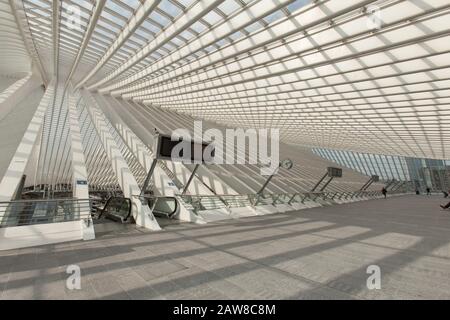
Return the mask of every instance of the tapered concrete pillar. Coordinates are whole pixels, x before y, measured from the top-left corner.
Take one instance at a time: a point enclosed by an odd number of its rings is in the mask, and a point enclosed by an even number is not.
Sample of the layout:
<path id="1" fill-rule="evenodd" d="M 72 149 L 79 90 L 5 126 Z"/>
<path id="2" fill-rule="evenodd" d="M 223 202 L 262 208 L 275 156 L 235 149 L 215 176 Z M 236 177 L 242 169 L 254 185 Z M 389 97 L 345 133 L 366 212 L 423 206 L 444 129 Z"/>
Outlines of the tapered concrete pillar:
<path id="1" fill-rule="evenodd" d="M 38 107 L 35 112 L 33 117 L 11 161 L 9 166 L 0 183 L 0 201 L 10 201 L 13 197 L 23 175 L 28 162 L 32 154 L 33 147 L 37 140 L 39 131 L 43 123 L 46 111 L 49 105 L 51 99 L 54 93 L 54 88 L 53 84 L 50 84 L 47 89 Z"/>
<path id="2" fill-rule="evenodd" d="M 130 198 L 132 202 L 132 213 L 137 225 L 153 230 L 161 230 L 159 225 L 148 206 L 143 204 L 135 195 L 139 195 L 141 191 L 138 184 L 111 133 L 108 128 L 108 120 L 103 113 L 89 92 L 83 90 L 82 95 L 85 100 L 87 107 L 87 109 L 105 150 L 108 158 L 111 162 L 112 167 L 117 177 L 120 186 L 125 197 Z"/>
<path id="3" fill-rule="evenodd" d="M 76 99 L 75 95 L 67 94 L 68 100 L 69 119 L 70 127 L 71 149 L 72 156 L 73 178 L 73 194 L 75 198 L 82 199 L 87 199 L 89 196 L 89 187 L 87 181 L 87 172 L 85 163 L 85 159 L 82 146 L 79 122 L 76 107 Z"/>
<path id="4" fill-rule="evenodd" d="M 15 82 L 7 88 L 2 92 L 0 94 L 0 121 L 7 115 L 8 115 L 17 103 L 19 101 L 29 94 L 32 90 L 39 86 L 37 79 L 30 74 L 29 74 Z"/>
<path id="5" fill-rule="evenodd" d="M 108 115 L 109 119 L 115 124 L 116 129 L 128 147 L 134 154 L 144 169 L 148 172 L 153 161 L 154 157 L 151 151 L 144 143 L 125 123 L 116 112 L 113 108 L 106 104 L 102 105 L 108 109 L 103 109 Z M 175 185 L 171 185 L 172 181 L 162 168 L 157 165 L 154 169 L 152 178 L 155 187 L 153 189 L 156 195 L 175 196 L 182 192 Z M 179 211 L 175 217 L 180 220 L 202 224 L 206 222 L 190 210 L 180 201 L 179 204 Z"/>
<path id="6" fill-rule="evenodd" d="M 108 115 L 115 113 L 122 123 L 128 125 L 129 129 L 138 137 L 148 145 L 153 145 L 153 136 L 150 135 L 157 126 L 152 124 L 151 119 L 157 122 L 156 113 L 151 112 L 139 105 L 121 100 L 104 99 L 107 103 L 103 104 L 109 106 Z M 203 166 L 197 171 L 204 176 L 205 180 L 209 182 L 218 193 L 237 194 L 234 190 L 208 171 L 207 166 Z M 162 161 L 165 165 L 173 174 L 178 181 L 182 184 L 186 183 L 192 172 L 190 169 L 180 162 Z M 195 176 L 188 189 L 190 194 L 215 195 L 209 188 L 205 186 L 203 182 Z M 145 126 L 138 117 L 143 117 L 148 125 Z M 171 121 L 167 119 L 161 119 L 161 121 Z M 161 131 L 159 132 L 170 133 L 166 131 Z"/>
<path id="7" fill-rule="evenodd" d="M 84 154 L 81 140 L 80 127 L 76 107 L 77 97 L 71 94 L 67 94 L 69 115 L 71 146 L 72 161 L 73 181 L 73 196 L 78 199 L 89 199 L 89 188 Z M 80 220 L 82 231 L 82 236 L 84 240 L 90 240 L 95 238 L 95 233 L 88 206 L 81 206 L 84 208 L 80 210 L 80 215 L 85 218 Z"/>

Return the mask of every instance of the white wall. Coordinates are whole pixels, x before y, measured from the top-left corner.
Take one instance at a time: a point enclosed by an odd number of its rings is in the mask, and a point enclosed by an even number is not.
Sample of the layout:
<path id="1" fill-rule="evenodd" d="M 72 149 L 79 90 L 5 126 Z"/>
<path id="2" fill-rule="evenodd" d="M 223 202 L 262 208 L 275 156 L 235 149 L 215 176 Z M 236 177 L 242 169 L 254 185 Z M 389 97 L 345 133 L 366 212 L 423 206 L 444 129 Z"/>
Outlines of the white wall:
<path id="1" fill-rule="evenodd" d="M 84 221 L 71 221 L 69 222 L 65 222 L 33 225 L 9 227 L 0 229 L 0 250 L 7 250 L 56 243 L 83 239 L 83 225 Z"/>

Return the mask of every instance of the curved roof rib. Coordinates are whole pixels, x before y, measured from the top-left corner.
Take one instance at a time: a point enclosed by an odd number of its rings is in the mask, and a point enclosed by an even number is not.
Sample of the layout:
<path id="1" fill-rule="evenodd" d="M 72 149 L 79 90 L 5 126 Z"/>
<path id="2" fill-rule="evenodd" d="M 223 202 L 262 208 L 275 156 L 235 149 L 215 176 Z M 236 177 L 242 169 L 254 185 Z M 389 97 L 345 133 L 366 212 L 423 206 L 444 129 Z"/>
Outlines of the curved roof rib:
<path id="1" fill-rule="evenodd" d="M 11 44 L 0 52 L 11 65 L 23 66 L 41 60 L 41 70 L 58 70 L 63 79 L 69 81 L 76 87 L 190 115 L 234 127 L 276 127 L 280 129 L 282 140 L 289 143 L 322 148 L 439 159 L 450 159 L 450 118 L 450 5 L 448 0 L 224 0 L 97 0 L 22 0 L 27 24 L 23 37 L 32 39 L 35 50 L 25 49 L 19 33 L 7 33 L 15 21 L 2 0 L 0 14 L 4 16 L 0 36 Z M 73 5 L 79 9 L 80 27 L 72 30 L 66 21 Z"/>

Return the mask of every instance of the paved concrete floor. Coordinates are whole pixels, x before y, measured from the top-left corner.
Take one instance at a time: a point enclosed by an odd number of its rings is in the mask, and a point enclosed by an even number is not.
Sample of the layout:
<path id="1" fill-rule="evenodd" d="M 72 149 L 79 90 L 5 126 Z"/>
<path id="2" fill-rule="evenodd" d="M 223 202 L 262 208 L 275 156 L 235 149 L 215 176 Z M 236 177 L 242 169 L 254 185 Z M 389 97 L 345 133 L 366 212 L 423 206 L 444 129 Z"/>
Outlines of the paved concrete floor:
<path id="1" fill-rule="evenodd" d="M 421 299 L 450 298 L 450 211 L 443 211 L 437 206 L 445 200 L 436 196 L 406 196 L 380 200 L 374 200 L 330 207 L 310 209 L 292 213 L 263 216 L 199 226 L 182 224 L 168 226 L 166 231 L 153 233 L 134 228 L 123 229 L 115 234 L 105 234 L 95 241 L 75 242 L 17 250 L 0 252 L 0 299 L 383 299 Z M 66 266 L 75 264 L 81 267 L 81 290 L 70 291 L 66 287 Z M 381 268 L 381 290 L 367 290 L 367 266 L 374 264 Z"/>

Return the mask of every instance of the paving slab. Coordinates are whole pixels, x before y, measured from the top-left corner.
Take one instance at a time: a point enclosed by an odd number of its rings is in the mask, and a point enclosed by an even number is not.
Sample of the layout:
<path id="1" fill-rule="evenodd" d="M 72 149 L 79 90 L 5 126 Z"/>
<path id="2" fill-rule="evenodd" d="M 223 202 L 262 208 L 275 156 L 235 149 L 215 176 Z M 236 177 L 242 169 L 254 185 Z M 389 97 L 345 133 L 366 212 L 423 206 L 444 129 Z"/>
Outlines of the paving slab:
<path id="1" fill-rule="evenodd" d="M 438 196 L 410 195 L 305 209 L 273 215 L 265 215 L 210 223 L 206 225 L 183 224 L 167 225 L 163 232 L 151 232 L 134 226 L 105 229 L 97 239 L 0 252 L 0 299 L 450 299 L 450 212 L 438 208 L 445 200 Z M 68 265 L 79 265 L 81 272 L 81 290 L 69 290 L 66 286 Z M 369 266 L 380 267 L 381 289 L 368 289 Z"/>

